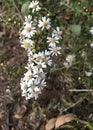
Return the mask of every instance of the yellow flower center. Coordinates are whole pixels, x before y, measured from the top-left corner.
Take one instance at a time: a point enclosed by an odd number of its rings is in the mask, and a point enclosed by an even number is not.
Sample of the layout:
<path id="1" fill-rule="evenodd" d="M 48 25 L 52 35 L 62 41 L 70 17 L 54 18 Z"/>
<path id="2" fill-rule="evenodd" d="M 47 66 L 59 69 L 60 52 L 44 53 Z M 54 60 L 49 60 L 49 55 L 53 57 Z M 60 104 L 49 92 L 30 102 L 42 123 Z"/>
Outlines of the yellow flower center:
<path id="1" fill-rule="evenodd" d="M 55 38 L 51 38 L 50 42 L 51 41 L 53 43 L 55 43 L 56 39 L 55 41 Z"/>
<path id="2" fill-rule="evenodd" d="M 58 51 L 57 48 L 52 49 L 55 51 L 53 52 L 57 52 Z"/>
<path id="3" fill-rule="evenodd" d="M 45 28 L 48 24 L 48 22 L 46 20 L 44 23 L 43 21 L 43 25 Z"/>
<path id="4" fill-rule="evenodd" d="M 26 30 L 28 32 L 32 31 L 31 30 L 31 27 L 27 27 Z"/>
<path id="5" fill-rule="evenodd" d="M 40 61 L 41 57 L 39 56 L 37 56 L 36 59 L 38 61 Z"/>
<path id="6" fill-rule="evenodd" d="M 36 9 L 37 5 L 35 3 L 33 6 L 33 9 Z"/>
<path id="7" fill-rule="evenodd" d="M 30 47 L 30 44 L 28 42 L 24 42 L 24 46 L 26 49 Z"/>

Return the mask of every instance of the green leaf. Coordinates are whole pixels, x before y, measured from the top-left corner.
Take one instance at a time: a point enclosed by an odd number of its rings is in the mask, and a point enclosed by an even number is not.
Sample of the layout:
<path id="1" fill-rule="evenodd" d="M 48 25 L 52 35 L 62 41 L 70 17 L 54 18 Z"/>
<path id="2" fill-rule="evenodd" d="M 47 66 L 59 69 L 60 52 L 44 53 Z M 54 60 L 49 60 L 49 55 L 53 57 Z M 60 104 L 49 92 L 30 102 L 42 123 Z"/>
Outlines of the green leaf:
<path id="1" fill-rule="evenodd" d="M 79 25 L 71 25 L 71 30 L 73 34 L 78 35 L 81 33 L 81 26 Z"/>
<path id="2" fill-rule="evenodd" d="M 21 11 L 23 15 L 27 15 L 28 13 L 28 7 L 30 2 L 27 2 L 23 4 L 21 10 Z"/>
<path id="3" fill-rule="evenodd" d="M 89 123 L 87 123 L 87 128 L 88 126 L 89 130 L 93 130 L 93 126 Z"/>

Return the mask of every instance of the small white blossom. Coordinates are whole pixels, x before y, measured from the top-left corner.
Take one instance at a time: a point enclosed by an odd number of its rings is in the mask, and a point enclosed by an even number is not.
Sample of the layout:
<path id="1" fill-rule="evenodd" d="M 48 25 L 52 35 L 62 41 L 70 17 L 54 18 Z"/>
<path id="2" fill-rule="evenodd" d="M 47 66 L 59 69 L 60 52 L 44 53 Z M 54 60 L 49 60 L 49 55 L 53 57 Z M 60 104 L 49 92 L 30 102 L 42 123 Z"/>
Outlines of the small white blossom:
<path id="1" fill-rule="evenodd" d="M 45 17 L 42 17 L 41 21 L 40 19 L 39 22 L 38 27 L 42 29 L 42 31 L 45 27 L 47 30 L 50 29 L 51 25 L 50 19 Z"/>
<path id="2" fill-rule="evenodd" d="M 90 72 L 86 71 L 85 70 L 85 75 L 88 77 L 90 77 L 92 74 L 91 70 Z"/>
<path id="3" fill-rule="evenodd" d="M 62 32 L 59 27 L 55 27 L 57 28 L 53 31 L 54 35 L 60 39 L 62 39 Z"/>
<path id="4" fill-rule="evenodd" d="M 25 20 L 24 25 L 32 23 L 32 16 L 30 15 L 26 16 L 25 15 Z"/>
<path id="5" fill-rule="evenodd" d="M 28 8 L 33 10 L 32 11 L 32 12 L 39 11 L 40 10 L 39 1 L 35 0 L 36 1 L 32 1 L 29 6 Z"/>
<path id="6" fill-rule="evenodd" d="M 27 69 L 28 72 L 29 70 L 32 71 L 36 69 L 36 67 L 34 63 L 33 63 L 27 63 L 27 66 L 24 67 Z"/>
<path id="7" fill-rule="evenodd" d="M 23 29 L 22 33 L 25 37 L 30 38 L 36 33 L 36 28 L 32 26 L 31 22 L 30 24 L 26 24 L 24 27 L 24 31 Z"/>
<path id="8" fill-rule="evenodd" d="M 37 79 L 40 80 L 43 78 L 45 78 L 45 71 L 44 73 L 42 68 L 36 68 L 33 72 L 35 78 L 39 78 Z"/>
<path id="9" fill-rule="evenodd" d="M 90 47 L 93 48 L 93 43 L 92 44 L 91 42 Z"/>
<path id="10" fill-rule="evenodd" d="M 33 94 L 36 101 L 37 99 L 39 94 L 41 94 L 41 92 L 40 88 L 36 87 L 35 88 Z"/>
<path id="11" fill-rule="evenodd" d="M 59 41 L 59 38 L 52 33 L 52 37 L 47 37 L 47 44 L 48 42 L 50 47 L 51 46 L 56 43 L 59 43 L 58 39 Z"/>
<path id="12" fill-rule="evenodd" d="M 37 63 L 37 68 L 46 68 L 46 63 L 42 61 L 37 61 L 39 62 L 35 61 L 36 65 Z"/>
<path id="13" fill-rule="evenodd" d="M 66 67 L 64 68 L 69 68 L 71 66 L 68 62 L 64 62 L 63 65 Z"/>
<path id="14" fill-rule="evenodd" d="M 44 50 L 45 56 L 50 56 L 51 52 L 50 54 L 50 51 L 45 50 L 45 52 Z"/>
<path id="15" fill-rule="evenodd" d="M 68 55 L 66 58 L 66 62 L 64 62 L 64 66 L 67 68 L 71 67 L 72 66 L 74 61 L 75 61 L 75 55 L 71 54 L 73 55 Z"/>
<path id="16" fill-rule="evenodd" d="M 71 61 L 71 64 L 74 60 L 75 62 L 75 55 L 71 54 L 73 55 L 69 55 L 66 57 L 66 61 L 70 63 Z"/>
<path id="17" fill-rule="evenodd" d="M 49 46 L 49 49 L 51 53 L 52 56 L 55 56 L 53 55 L 57 56 L 57 55 L 62 53 L 60 53 L 61 47 L 57 47 L 54 43 L 50 48 Z"/>
<path id="18" fill-rule="evenodd" d="M 34 42 L 34 41 L 29 39 L 24 39 L 22 42 L 21 48 L 22 47 L 26 49 L 32 48 L 30 47 L 33 46 Z"/>
<path id="19" fill-rule="evenodd" d="M 52 61 L 50 57 L 51 56 L 45 56 L 43 59 L 43 63 L 44 61 L 47 65 L 51 66 L 52 65 Z"/>
<path id="20" fill-rule="evenodd" d="M 91 27 L 90 32 L 92 35 L 93 33 L 93 27 Z"/>
<path id="21" fill-rule="evenodd" d="M 29 87 L 27 83 L 23 81 L 20 82 L 21 88 L 21 90 L 25 92 L 26 92 L 28 87 Z"/>
<path id="22" fill-rule="evenodd" d="M 38 52 L 40 53 L 35 53 L 33 56 L 35 60 L 33 61 L 42 61 L 42 60 L 44 57 L 44 52 Z"/>

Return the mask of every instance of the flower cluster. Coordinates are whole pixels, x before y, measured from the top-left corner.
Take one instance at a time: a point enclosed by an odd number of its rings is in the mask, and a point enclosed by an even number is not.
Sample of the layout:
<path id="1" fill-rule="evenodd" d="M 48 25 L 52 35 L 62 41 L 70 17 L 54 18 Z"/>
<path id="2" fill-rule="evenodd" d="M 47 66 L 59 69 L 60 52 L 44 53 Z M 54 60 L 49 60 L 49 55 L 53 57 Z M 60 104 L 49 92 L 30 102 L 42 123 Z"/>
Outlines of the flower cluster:
<path id="1" fill-rule="evenodd" d="M 91 27 L 90 32 L 92 35 L 93 33 L 93 27 Z"/>
<path id="2" fill-rule="evenodd" d="M 51 27 L 51 23 L 50 18 L 48 18 L 44 16 L 41 17 L 41 20 L 39 16 L 34 17 L 30 15 L 26 16 L 25 15 L 25 20 L 24 22 L 22 31 L 20 33 L 21 48 L 22 47 L 26 49 L 28 57 L 28 62 L 26 67 L 25 67 L 27 71 L 24 75 L 24 77 L 22 78 L 20 83 L 22 92 L 22 96 L 25 96 L 26 100 L 29 99 L 33 98 L 37 99 L 39 94 L 41 94 L 42 89 L 45 87 L 46 87 L 46 80 L 45 82 L 46 74 L 46 70 L 47 66 L 52 66 L 52 61 L 51 57 L 55 55 L 56 56 L 61 53 L 60 52 L 61 48 L 59 43 L 62 38 L 62 32 L 59 27 L 56 27 L 56 29 L 53 29 L 52 25 Z M 40 10 L 39 2 L 36 0 L 34 1 L 32 1 L 29 6 L 29 9 L 32 9 L 32 13 L 37 12 Z M 51 28 L 51 32 L 50 30 Z"/>
<path id="3" fill-rule="evenodd" d="M 66 62 L 65 60 L 64 65 L 67 69 L 70 68 L 73 64 L 73 63 L 75 60 L 75 55 L 74 54 L 70 55 L 72 54 L 68 55 L 66 58 Z"/>

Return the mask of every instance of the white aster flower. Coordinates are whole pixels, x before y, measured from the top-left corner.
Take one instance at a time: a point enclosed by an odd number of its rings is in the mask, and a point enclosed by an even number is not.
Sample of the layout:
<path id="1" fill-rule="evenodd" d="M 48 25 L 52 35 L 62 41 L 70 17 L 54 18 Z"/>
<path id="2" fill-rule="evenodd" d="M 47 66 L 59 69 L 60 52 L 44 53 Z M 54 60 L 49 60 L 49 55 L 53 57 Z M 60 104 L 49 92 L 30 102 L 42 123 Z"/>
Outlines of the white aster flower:
<path id="1" fill-rule="evenodd" d="M 24 77 L 27 82 L 31 81 L 29 80 L 33 81 L 34 80 L 34 76 L 33 72 L 29 70 L 30 71 L 28 71 L 23 75 L 26 77 Z"/>
<path id="2" fill-rule="evenodd" d="M 47 44 L 48 42 L 50 47 L 51 46 L 56 43 L 59 43 L 58 39 L 59 41 L 59 38 L 52 33 L 52 37 L 47 37 Z"/>
<path id="3" fill-rule="evenodd" d="M 59 27 L 55 27 L 57 28 L 53 31 L 54 35 L 60 39 L 62 38 L 62 32 Z"/>
<path id="4" fill-rule="evenodd" d="M 24 25 L 32 23 L 32 16 L 30 15 L 26 16 L 25 15 L 25 20 Z"/>
<path id="5" fill-rule="evenodd" d="M 46 63 L 40 60 L 40 61 L 37 62 L 37 61 L 34 62 L 37 64 L 37 68 L 46 68 Z"/>
<path id="6" fill-rule="evenodd" d="M 75 60 L 75 55 L 73 53 L 72 55 L 68 55 L 66 58 L 66 62 L 64 62 L 64 66 L 67 68 L 70 68 L 73 64 L 73 63 Z"/>
<path id="7" fill-rule="evenodd" d="M 75 61 L 75 55 L 71 54 L 73 55 L 69 55 L 66 57 L 66 61 L 69 63 L 73 63 L 71 62 Z"/>
<path id="8" fill-rule="evenodd" d="M 92 74 L 91 70 L 90 72 L 86 71 L 85 70 L 85 75 L 88 77 L 90 77 Z"/>
<path id="9" fill-rule="evenodd" d="M 34 27 L 33 26 L 31 23 L 30 24 L 26 24 L 24 27 L 24 31 L 23 29 L 22 33 L 25 37 L 30 38 L 36 33 L 36 28 Z"/>
<path id="10" fill-rule="evenodd" d="M 45 73 L 44 73 L 42 68 L 37 68 L 33 70 L 34 77 L 37 78 L 39 79 L 37 80 L 44 78 L 45 77 Z"/>
<path id="11" fill-rule="evenodd" d="M 93 48 L 93 43 L 92 44 L 91 42 L 90 47 Z"/>
<path id="12" fill-rule="evenodd" d="M 27 83 L 25 81 L 24 82 L 22 78 L 20 83 L 21 87 L 21 90 L 25 92 L 26 92 L 28 87 L 29 87 Z"/>
<path id="13" fill-rule="evenodd" d="M 27 63 L 27 66 L 24 67 L 29 71 L 34 71 L 32 70 L 36 69 L 36 67 L 34 63 L 29 64 L 31 63 Z"/>
<path id="14" fill-rule="evenodd" d="M 91 27 L 90 32 L 92 35 L 93 33 L 93 27 Z"/>
<path id="15" fill-rule="evenodd" d="M 44 89 L 42 88 L 46 87 L 46 84 L 45 79 L 43 79 L 40 84 L 42 87 L 41 89 Z"/>
<path id="16" fill-rule="evenodd" d="M 37 99 L 39 94 L 41 94 L 41 92 L 40 88 L 36 87 L 35 86 L 33 94 L 35 99 L 36 101 Z"/>
<path id="17" fill-rule="evenodd" d="M 36 61 L 36 62 L 41 60 L 41 62 L 43 57 L 44 59 L 44 52 L 38 52 L 40 53 L 36 53 L 32 56 L 34 57 L 34 61 Z"/>
<path id="18" fill-rule="evenodd" d="M 33 10 L 32 11 L 32 12 L 39 11 L 40 10 L 39 1 L 35 0 L 36 1 L 32 1 L 29 6 L 28 8 Z"/>
<path id="19" fill-rule="evenodd" d="M 71 65 L 70 66 L 68 62 L 64 62 L 63 65 L 66 67 L 64 68 L 69 68 Z"/>
<path id="20" fill-rule="evenodd" d="M 34 41 L 29 39 L 24 39 L 22 42 L 21 48 L 22 47 L 26 49 L 32 48 L 30 47 L 33 46 L 34 42 Z"/>
<path id="21" fill-rule="evenodd" d="M 45 52 L 44 50 L 45 56 L 50 56 L 51 52 L 50 54 L 50 51 L 45 50 Z"/>
<path id="22" fill-rule="evenodd" d="M 50 57 L 51 56 L 45 56 L 43 59 L 43 63 L 44 61 L 47 65 L 51 66 L 52 65 L 52 61 Z"/>
<path id="23" fill-rule="evenodd" d="M 44 28 L 49 29 L 50 29 L 51 25 L 50 19 L 45 17 L 42 17 L 41 21 L 40 19 L 39 22 L 38 27 L 42 29 L 43 31 Z"/>
<path id="24" fill-rule="evenodd" d="M 28 100 L 34 97 L 33 93 L 28 93 L 30 92 L 27 93 L 24 95 L 26 99 L 27 100 Z"/>
<path id="25" fill-rule="evenodd" d="M 62 54 L 60 53 L 61 47 L 57 47 L 54 43 L 49 49 L 51 53 L 52 56 L 56 55 L 57 56 L 58 54 Z"/>

